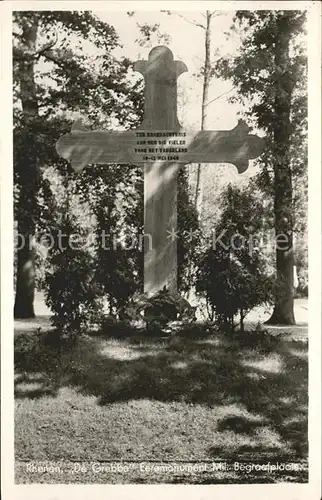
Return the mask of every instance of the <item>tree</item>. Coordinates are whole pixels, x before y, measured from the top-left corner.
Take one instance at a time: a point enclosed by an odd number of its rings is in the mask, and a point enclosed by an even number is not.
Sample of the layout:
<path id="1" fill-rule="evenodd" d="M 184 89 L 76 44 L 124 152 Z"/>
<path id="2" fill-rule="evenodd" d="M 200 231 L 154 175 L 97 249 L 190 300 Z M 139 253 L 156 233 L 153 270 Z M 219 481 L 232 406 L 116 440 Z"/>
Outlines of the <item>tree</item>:
<path id="1" fill-rule="evenodd" d="M 234 30 L 240 29 L 243 34 L 239 53 L 232 57 L 219 60 L 217 64 L 217 74 L 222 77 L 231 79 L 237 90 L 237 99 L 247 107 L 246 115 L 251 122 L 266 133 L 267 147 L 260 161 L 261 171 L 258 177 L 259 184 L 274 200 L 276 251 L 276 272 L 280 290 L 276 298 L 274 310 L 268 323 L 294 324 L 293 272 L 294 258 L 293 252 L 294 202 L 293 184 L 296 177 L 301 176 L 305 183 L 306 173 L 306 124 L 307 120 L 306 105 L 306 59 L 303 44 L 300 36 L 305 28 L 306 13 L 302 11 L 236 11 Z"/>
<path id="2" fill-rule="evenodd" d="M 15 215 L 17 222 L 19 236 L 22 241 L 17 253 L 16 295 L 14 313 L 15 317 L 26 318 L 34 316 L 33 304 L 35 283 L 35 235 L 39 218 L 38 193 L 43 181 L 43 167 L 54 166 L 62 172 L 66 169 L 66 163 L 59 158 L 55 151 L 55 144 L 59 137 L 70 129 L 72 115 L 80 111 L 87 116 L 91 125 L 116 119 L 121 125 L 126 122 L 128 126 L 136 122 L 142 110 L 140 84 L 131 84 L 127 79 L 127 74 L 131 64 L 126 58 L 118 62 L 112 53 L 119 43 L 114 28 L 103 22 L 89 12 L 46 11 L 14 12 L 14 43 L 13 54 L 14 76 L 14 169 L 17 198 Z M 95 48 L 95 57 L 88 52 L 88 44 Z M 67 118 L 61 115 L 67 111 Z"/>
<path id="3" fill-rule="evenodd" d="M 205 31 L 205 49 L 204 64 L 202 72 L 203 74 L 203 91 L 202 96 L 201 119 L 201 130 L 204 130 L 206 125 L 207 109 L 209 98 L 209 87 L 212 75 L 211 54 L 211 20 L 214 14 L 214 13 L 207 10 L 205 15 L 206 19 L 206 25 L 197 25 L 202 26 Z M 198 164 L 197 169 L 196 185 L 195 198 L 195 206 L 199 213 L 201 212 L 201 206 L 200 206 L 202 197 L 201 176 L 201 164 Z"/>
<path id="4" fill-rule="evenodd" d="M 20 191 L 19 200 L 20 211 L 18 219 L 18 233 L 23 240 L 17 256 L 16 296 L 14 310 L 15 317 L 26 318 L 34 317 L 34 311 L 33 306 L 35 282 L 34 259 L 34 245 L 35 221 L 37 208 L 36 195 L 39 184 L 39 171 L 37 167 L 37 157 L 34 145 L 36 141 L 35 132 L 29 124 L 38 120 L 39 114 L 39 107 L 36 90 L 34 63 L 33 55 L 36 51 L 36 45 L 38 26 L 38 19 L 31 23 L 27 16 L 21 18 L 21 28 L 25 54 L 24 58 L 18 59 L 16 67 L 16 74 L 20 87 L 20 96 L 22 111 L 28 128 L 25 132 L 23 140 L 28 146 L 27 155 L 16 155 L 16 168 L 20 175 L 20 180 L 24 177 L 23 187 Z M 27 172 L 23 177 L 23 174 L 27 162 Z"/>

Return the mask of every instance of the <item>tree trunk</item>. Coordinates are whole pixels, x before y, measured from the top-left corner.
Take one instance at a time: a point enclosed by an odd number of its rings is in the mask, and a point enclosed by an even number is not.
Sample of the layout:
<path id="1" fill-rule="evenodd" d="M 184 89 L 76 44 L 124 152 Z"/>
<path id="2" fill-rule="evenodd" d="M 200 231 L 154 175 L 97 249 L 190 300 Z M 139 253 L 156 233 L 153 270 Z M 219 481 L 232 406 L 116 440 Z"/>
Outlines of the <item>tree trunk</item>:
<path id="1" fill-rule="evenodd" d="M 242 308 L 240 310 L 240 331 L 243 335 L 244 331 L 244 312 Z"/>
<path id="2" fill-rule="evenodd" d="M 20 190 L 17 214 L 18 223 L 19 245 L 17 252 L 17 268 L 16 291 L 14 314 L 15 318 L 34 318 L 35 269 L 34 264 L 34 246 L 35 224 L 37 217 L 37 194 L 39 183 L 39 172 L 37 164 L 37 156 L 35 148 L 37 133 L 35 127 L 38 117 L 38 105 L 34 73 L 34 69 L 38 23 L 37 16 L 30 16 L 26 15 L 23 23 L 22 42 L 21 48 L 24 54 L 17 61 L 21 103 L 25 125 L 24 135 L 23 139 L 25 144 L 23 155 L 17 159 L 15 167 L 18 173 Z"/>
<path id="3" fill-rule="evenodd" d="M 206 109 L 208 103 L 209 87 L 211 75 L 211 56 L 210 52 L 211 36 L 211 20 L 213 13 L 209 11 L 206 11 L 206 18 L 205 41 L 205 49 L 204 72 L 203 84 L 202 107 L 201 126 L 201 130 L 205 130 L 207 113 Z M 201 164 L 198 164 L 197 169 L 196 183 L 195 198 L 195 206 L 198 212 L 201 213 L 202 193 Z"/>
<path id="4" fill-rule="evenodd" d="M 25 230 L 20 232 L 20 225 L 18 222 L 18 228 L 19 234 L 23 236 L 21 239 L 21 244 L 22 248 L 17 251 L 17 269 L 16 292 L 14 311 L 14 318 L 35 318 L 34 307 L 35 280 L 34 259 L 33 233 Z"/>
<path id="5" fill-rule="evenodd" d="M 276 82 L 275 109 L 276 120 L 274 126 L 275 165 L 274 176 L 274 203 L 276 250 L 276 275 L 278 282 L 278 292 L 273 313 L 267 324 L 280 324 L 291 325 L 295 324 L 294 312 L 293 271 L 294 262 L 293 249 L 293 221 L 292 198 L 292 175 L 289 158 L 290 144 L 290 117 L 292 90 L 292 84 L 289 72 L 290 62 L 289 50 L 291 31 L 289 27 L 288 12 L 283 15 L 277 15 L 277 36 L 275 48 L 275 64 L 280 74 Z"/>

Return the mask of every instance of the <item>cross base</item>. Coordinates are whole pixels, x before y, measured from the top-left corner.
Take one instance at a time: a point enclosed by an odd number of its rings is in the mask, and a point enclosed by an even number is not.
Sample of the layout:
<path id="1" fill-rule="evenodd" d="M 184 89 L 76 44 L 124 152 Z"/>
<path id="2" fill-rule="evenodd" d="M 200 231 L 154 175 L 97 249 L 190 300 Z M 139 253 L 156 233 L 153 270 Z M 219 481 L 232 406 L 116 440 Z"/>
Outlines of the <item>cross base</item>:
<path id="1" fill-rule="evenodd" d="M 144 320 L 147 326 L 156 324 L 159 329 L 166 327 L 170 322 L 177 321 L 189 322 L 190 323 L 195 320 L 195 308 L 190 305 L 188 301 L 181 296 L 178 292 L 173 292 L 165 288 L 149 298 L 146 294 L 135 294 L 128 305 L 123 312 L 123 317 L 131 321 Z"/>

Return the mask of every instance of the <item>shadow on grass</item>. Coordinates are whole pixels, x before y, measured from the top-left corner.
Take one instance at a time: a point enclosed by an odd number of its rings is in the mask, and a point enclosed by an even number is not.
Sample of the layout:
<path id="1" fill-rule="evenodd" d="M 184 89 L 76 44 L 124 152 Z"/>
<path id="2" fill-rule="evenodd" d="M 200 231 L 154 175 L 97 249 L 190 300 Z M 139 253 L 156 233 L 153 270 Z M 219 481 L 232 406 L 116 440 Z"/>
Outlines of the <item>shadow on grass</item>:
<path id="1" fill-rule="evenodd" d="M 207 338 L 155 338 L 133 337 L 122 339 L 106 339 L 100 336 L 81 338 L 74 347 L 55 346 L 46 342 L 46 336 L 27 334 L 17 335 L 15 340 L 16 398 L 38 398 L 45 395 L 56 396 L 61 387 L 72 386 L 82 394 L 96 396 L 99 406 L 136 399 L 147 399 L 168 402 L 174 401 L 223 407 L 241 405 L 245 410 L 244 414 L 237 414 L 233 412 L 218 420 L 218 431 L 235 433 L 240 435 L 253 436 L 267 428 L 273 433 L 278 433 L 286 445 L 285 459 L 307 458 L 307 343 L 280 339 L 269 352 L 262 352 L 258 346 L 253 348 L 242 340 L 227 338 L 219 333 Z M 223 447 L 211 447 L 208 454 L 217 459 L 236 459 L 236 449 L 232 455 Z M 265 449 L 268 457 L 277 455 L 280 459 L 282 450 L 268 434 Z M 253 455 L 262 450 L 245 446 L 238 453 Z M 273 444 L 269 446 L 270 438 Z"/>

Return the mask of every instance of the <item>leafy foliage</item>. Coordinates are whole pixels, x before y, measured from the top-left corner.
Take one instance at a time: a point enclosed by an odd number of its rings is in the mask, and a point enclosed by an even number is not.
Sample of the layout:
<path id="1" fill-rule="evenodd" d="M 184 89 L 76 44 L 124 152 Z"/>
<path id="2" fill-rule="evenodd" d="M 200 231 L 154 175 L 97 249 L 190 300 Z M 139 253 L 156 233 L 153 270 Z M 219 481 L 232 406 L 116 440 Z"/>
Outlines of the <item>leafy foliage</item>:
<path id="1" fill-rule="evenodd" d="M 241 331 L 243 328 L 243 320 L 247 313 L 253 308 L 272 299 L 273 287 L 273 281 L 266 273 L 266 261 L 258 245 L 263 227 L 264 209 L 262 205 L 250 189 L 244 191 L 229 186 L 222 196 L 222 213 L 212 245 L 205 250 L 201 257 L 198 270 L 196 289 L 199 294 L 205 296 L 207 304 L 209 317 L 212 321 L 215 315 L 218 322 L 234 329 L 234 317 L 239 314 Z"/>
<path id="2" fill-rule="evenodd" d="M 178 238 L 177 243 L 178 265 L 178 290 L 186 295 L 191 289 L 194 286 L 199 252 L 201 241 L 201 235 L 200 226 L 197 209 L 193 203 L 189 192 L 188 175 L 187 169 L 181 168 L 178 175 Z"/>
<path id="3" fill-rule="evenodd" d="M 294 177 L 300 176 L 302 180 L 306 178 L 307 148 L 307 69 L 306 44 L 303 36 L 305 28 L 306 11 L 237 11 L 232 29 L 242 34 L 242 42 L 238 55 L 230 58 L 222 58 L 217 61 L 216 68 L 217 76 L 232 80 L 237 92 L 232 100 L 236 100 L 243 104 L 245 115 L 251 124 L 265 131 L 267 147 L 260 160 L 261 171 L 258 177 L 258 182 L 261 188 L 273 196 L 274 180 L 274 172 L 279 165 L 279 156 L 285 157 L 276 137 L 276 126 L 287 126 L 288 138 L 284 145 L 287 150 L 287 161 Z M 277 47 L 281 42 L 282 37 L 289 37 L 287 60 L 279 61 L 276 54 Z M 277 97 L 289 100 L 289 117 L 279 113 L 277 107 Z M 289 118 L 289 125 L 285 122 Z"/>
<path id="4" fill-rule="evenodd" d="M 102 295 L 99 285 L 95 279 L 94 254 L 89 247 L 85 228 L 80 226 L 76 216 L 71 209 L 69 197 L 72 185 L 70 181 L 64 205 L 63 214 L 51 232 L 52 244 L 48 252 L 47 262 L 48 266 L 45 277 L 45 284 L 46 302 L 53 314 L 51 320 L 61 338 L 73 339 L 93 323 L 99 321 L 101 310 L 101 304 L 100 299 Z"/>
<path id="5" fill-rule="evenodd" d="M 109 313 L 116 315 L 134 293 L 143 289 L 143 249 L 139 237 L 143 231 L 143 174 L 142 169 L 131 165 L 110 165 L 106 167 L 96 167 L 95 174 L 91 173 L 92 188 L 95 192 L 90 201 L 91 209 L 96 219 L 95 230 L 97 249 L 95 261 L 95 278 L 101 286 L 109 305 Z"/>
<path id="6" fill-rule="evenodd" d="M 144 24 L 136 23 L 139 29 L 140 33 L 140 38 L 135 41 L 142 47 L 152 45 L 151 37 L 157 41 L 153 42 L 159 45 L 168 45 L 172 37 L 167 33 L 162 33 L 160 30 L 160 23 L 156 23 L 152 25 L 145 23 Z"/>

